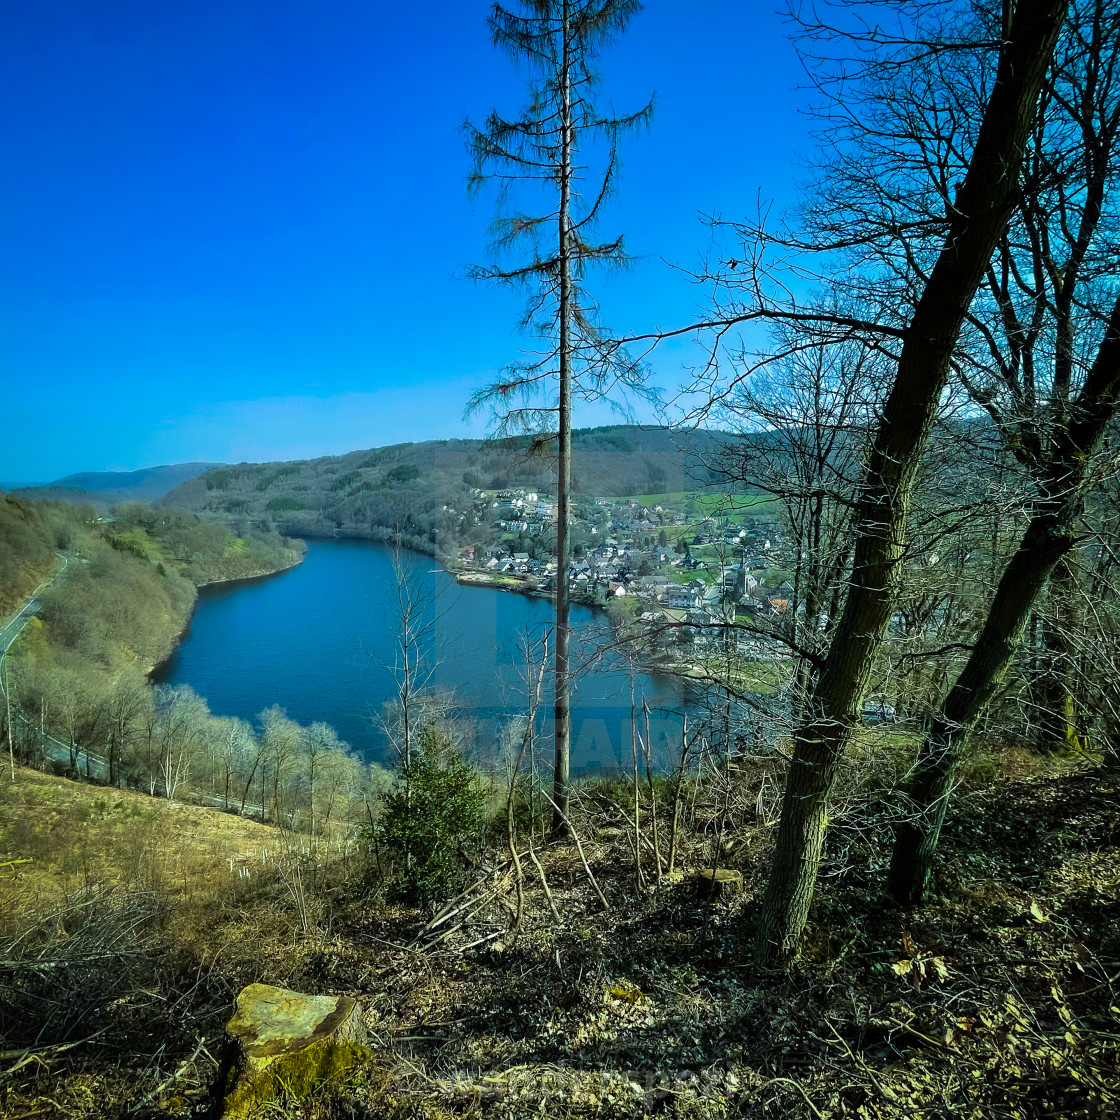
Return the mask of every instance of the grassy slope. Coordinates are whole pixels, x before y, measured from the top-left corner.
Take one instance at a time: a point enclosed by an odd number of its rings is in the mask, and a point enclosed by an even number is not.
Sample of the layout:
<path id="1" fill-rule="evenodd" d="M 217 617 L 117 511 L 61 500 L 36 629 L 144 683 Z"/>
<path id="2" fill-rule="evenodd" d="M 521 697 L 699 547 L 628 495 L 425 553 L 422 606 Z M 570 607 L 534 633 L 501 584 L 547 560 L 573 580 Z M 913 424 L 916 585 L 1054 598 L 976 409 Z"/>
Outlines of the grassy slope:
<path id="1" fill-rule="evenodd" d="M 276 829 L 218 810 L 171 803 L 129 791 L 98 787 L 17 767 L 17 781 L 10 782 L 6 768 L 0 788 L 0 928 L 21 924 L 41 914 L 50 913 L 96 883 L 105 889 L 140 888 L 155 890 L 174 899 L 201 897 L 225 890 L 231 880 L 230 859 L 236 868 L 261 866 L 261 849 L 278 849 L 280 835 Z"/>

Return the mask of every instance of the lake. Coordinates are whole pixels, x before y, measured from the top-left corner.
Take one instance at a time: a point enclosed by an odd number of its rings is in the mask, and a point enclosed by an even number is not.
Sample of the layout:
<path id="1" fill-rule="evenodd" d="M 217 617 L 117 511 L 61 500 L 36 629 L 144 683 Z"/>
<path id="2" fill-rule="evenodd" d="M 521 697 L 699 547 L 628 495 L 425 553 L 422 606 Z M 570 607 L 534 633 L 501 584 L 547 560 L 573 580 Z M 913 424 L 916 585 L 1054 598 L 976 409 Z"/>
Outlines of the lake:
<path id="1" fill-rule="evenodd" d="M 203 589 L 189 629 L 176 653 L 152 675 L 158 683 L 188 684 L 207 700 L 213 713 L 250 719 L 276 703 L 301 724 L 321 720 L 334 726 L 342 738 L 372 761 L 386 761 L 390 750 L 377 718 L 396 691 L 392 669 L 399 630 L 398 581 L 390 549 L 369 542 L 312 540 L 304 564 L 285 573 L 250 582 Z M 526 704 L 524 636 L 537 651 L 552 624 L 553 605 L 544 599 L 485 588 L 462 587 L 431 558 L 405 552 L 400 561 L 408 581 L 430 599 L 425 655 L 434 688 L 453 691 L 456 710 L 473 724 L 476 747 L 484 757 L 492 756 L 502 730 Z M 572 772 L 611 770 L 628 764 L 631 748 L 631 674 L 617 656 L 601 652 L 611 637 L 605 614 L 583 606 L 572 606 L 575 660 L 588 666 L 579 674 L 573 703 Z M 654 712 L 652 738 L 657 759 L 664 764 L 679 742 L 680 713 L 689 707 L 695 686 L 674 676 L 638 672 L 632 676 L 638 705 L 644 695 Z M 547 760 L 551 752 L 551 679 L 546 675 L 540 721 L 543 736 L 538 757 Z"/>

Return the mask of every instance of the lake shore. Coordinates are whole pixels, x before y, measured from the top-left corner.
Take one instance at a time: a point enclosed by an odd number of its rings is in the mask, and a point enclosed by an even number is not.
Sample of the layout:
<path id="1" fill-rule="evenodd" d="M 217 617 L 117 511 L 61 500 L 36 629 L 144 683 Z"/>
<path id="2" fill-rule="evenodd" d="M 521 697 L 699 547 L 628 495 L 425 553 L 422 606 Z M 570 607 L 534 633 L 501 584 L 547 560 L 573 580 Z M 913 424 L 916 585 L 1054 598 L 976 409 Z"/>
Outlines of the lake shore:
<path id="1" fill-rule="evenodd" d="M 445 568 L 461 586 L 482 587 L 494 590 L 505 591 L 553 601 L 554 595 L 540 586 L 535 577 L 512 576 L 505 573 L 494 573 L 462 568 L 445 563 Z M 577 590 L 572 593 L 570 599 L 572 603 L 594 608 L 604 609 L 605 605 L 594 596 L 581 593 Z"/>

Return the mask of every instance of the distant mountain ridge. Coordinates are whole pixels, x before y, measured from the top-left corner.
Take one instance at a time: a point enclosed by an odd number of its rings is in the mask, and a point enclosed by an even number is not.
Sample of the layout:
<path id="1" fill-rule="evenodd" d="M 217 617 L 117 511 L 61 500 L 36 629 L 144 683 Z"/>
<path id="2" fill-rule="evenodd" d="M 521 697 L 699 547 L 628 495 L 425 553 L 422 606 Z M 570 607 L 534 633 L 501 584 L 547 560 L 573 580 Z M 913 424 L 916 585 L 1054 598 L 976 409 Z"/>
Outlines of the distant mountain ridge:
<path id="1" fill-rule="evenodd" d="M 101 502 L 113 502 L 127 500 L 153 502 L 190 479 L 222 464 L 199 462 L 156 466 L 131 471 L 111 472 L 82 472 L 69 475 L 39 487 L 20 488 L 19 493 L 31 497 L 61 497 L 67 500 L 81 500 L 86 497 Z"/>

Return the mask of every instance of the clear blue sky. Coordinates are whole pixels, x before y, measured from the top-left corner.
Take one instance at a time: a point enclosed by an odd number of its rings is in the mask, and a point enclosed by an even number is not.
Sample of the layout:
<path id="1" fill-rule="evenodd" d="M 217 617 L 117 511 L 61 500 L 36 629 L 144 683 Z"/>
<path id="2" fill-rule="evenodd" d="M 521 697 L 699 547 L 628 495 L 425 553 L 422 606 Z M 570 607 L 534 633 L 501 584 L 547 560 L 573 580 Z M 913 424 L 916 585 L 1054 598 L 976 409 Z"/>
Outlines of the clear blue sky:
<path id="1" fill-rule="evenodd" d="M 469 264 L 485 260 L 492 199 L 467 200 L 463 182 L 469 163 L 459 126 L 495 106 L 513 112 L 523 91 L 513 65 L 487 41 L 485 0 L 409 6 L 370 0 L 197 0 L 182 5 L 122 0 L 36 0 L 9 6 L 0 43 L 0 96 L 5 124 L 0 151 L 0 358 L 4 430 L 0 445 L 0 486 L 40 483 L 80 470 L 129 469 L 162 463 L 306 457 L 407 440 L 479 433 L 461 420 L 466 397 L 526 345 L 516 329 L 520 298 L 462 278 Z M 704 294 L 661 259 L 690 268 L 710 242 L 698 214 L 748 215 L 760 194 L 789 206 L 805 173 L 798 160 L 810 151 L 800 68 L 772 0 L 653 0 L 603 59 L 604 99 L 628 110 L 656 91 L 658 107 L 649 132 L 628 139 L 618 197 L 612 201 L 601 231 L 623 232 L 638 267 L 601 284 L 604 321 L 620 331 L 681 325 L 699 311 Z M 682 343 L 657 355 L 657 377 L 671 387 L 689 353 Z M 604 423 L 605 414 L 584 412 L 576 423 Z"/>

